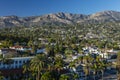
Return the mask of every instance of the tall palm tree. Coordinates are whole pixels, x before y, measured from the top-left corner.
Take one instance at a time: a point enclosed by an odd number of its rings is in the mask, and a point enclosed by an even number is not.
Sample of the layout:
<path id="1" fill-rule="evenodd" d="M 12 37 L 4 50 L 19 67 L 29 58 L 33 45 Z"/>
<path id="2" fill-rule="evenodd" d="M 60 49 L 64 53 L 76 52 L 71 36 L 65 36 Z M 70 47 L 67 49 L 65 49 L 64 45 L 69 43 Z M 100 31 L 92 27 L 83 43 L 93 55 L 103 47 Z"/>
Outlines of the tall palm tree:
<path id="1" fill-rule="evenodd" d="M 88 65 L 87 65 L 83 67 L 83 69 L 85 73 L 85 79 L 87 80 L 87 78 L 89 74 L 89 70 Z"/>
<path id="2" fill-rule="evenodd" d="M 103 63 L 105 62 L 100 62 L 99 65 L 100 63 L 99 68 L 102 73 L 102 80 L 103 80 L 104 70 L 106 66 L 107 68 L 107 64 Z"/>
<path id="3" fill-rule="evenodd" d="M 61 75 L 59 80 L 69 80 L 69 76 L 68 76 L 64 74 Z"/>
<path id="4" fill-rule="evenodd" d="M 94 80 L 95 80 L 95 79 L 96 72 L 98 77 L 98 72 L 101 72 L 102 74 L 102 80 L 103 80 L 104 70 L 109 64 L 106 62 L 102 60 L 100 56 L 97 56 L 94 60 L 91 65 L 91 68 L 94 72 Z"/>
<path id="5" fill-rule="evenodd" d="M 55 60 L 55 69 L 56 67 L 59 73 L 61 69 L 63 69 L 65 63 L 61 57 L 56 57 Z"/>
<path id="6" fill-rule="evenodd" d="M 83 70 L 84 70 L 86 76 L 86 80 L 87 80 L 88 75 L 89 77 L 90 71 L 90 66 L 93 61 L 93 59 L 90 55 L 86 55 L 88 56 L 85 56 L 85 66 L 83 66 Z"/>
<path id="7" fill-rule="evenodd" d="M 54 80 L 52 77 L 50 72 L 45 72 L 41 77 L 41 79 L 39 80 Z"/>
<path id="8" fill-rule="evenodd" d="M 69 63 L 69 67 L 72 68 L 76 67 L 75 66 L 75 62 L 73 61 Z"/>
<path id="9" fill-rule="evenodd" d="M 120 80 L 120 52 L 118 52 L 117 57 L 117 67 L 116 65 L 117 69 L 117 79 Z"/>
<path id="10" fill-rule="evenodd" d="M 79 56 L 78 58 L 79 64 L 83 63 L 83 56 Z"/>
<path id="11" fill-rule="evenodd" d="M 36 72 L 36 80 L 40 80 L 40 76 L 42 75 L 42 71 L 45 69 L 46 65 L 46 60 L 47 60 L 46 56 L 42 54 L 41 56 L 41 54 L 36 56 L 31 60 L 30 65 L 31 72 L 32 70 L 35 74 Z"/>
<path id="12" fill-rule="evenodd" d="M 86 64 L 88 60 L 88 56 L 84 56 L 83 59 L 83 63 Z"/>
<path id="13" fill-rule="evenodd" d="M 78 80 L 79 76 L 76 72 L 74 75 L 73 73 L 73 78 L 74 80 Z"/>
<path id="14" fill-rule="evenodd" d="M 30 66 L 29 62 L 23 65 L 23 76 L 24 74 L 23 78 L 27 79 L 25 78 L 31 78 L 30 75 L 31 71 L 30 73 Z"/>
<path id="15" fill-rule="evenodd" d="M 54 65 L 55 69 L 57 76 L 56 74 L 57 78 L 59 78 L 59 77 L 61 73 L 61 69 L 62 71 L 65 63 L 61 57 L 55 57 L 55 60 Z M 58 80 L 58 79 L 57 79 L 57 80 Z"/>
<path id="16" fill-rule="evenodd" d="M 95 79 L 97 69 L 98 69 L 96 64 L 94 64 L 96 63 L 92 64 L 91 68 L 93 71 L 94 76 L 94 80 L 96 80 L 96 77 Z"/>

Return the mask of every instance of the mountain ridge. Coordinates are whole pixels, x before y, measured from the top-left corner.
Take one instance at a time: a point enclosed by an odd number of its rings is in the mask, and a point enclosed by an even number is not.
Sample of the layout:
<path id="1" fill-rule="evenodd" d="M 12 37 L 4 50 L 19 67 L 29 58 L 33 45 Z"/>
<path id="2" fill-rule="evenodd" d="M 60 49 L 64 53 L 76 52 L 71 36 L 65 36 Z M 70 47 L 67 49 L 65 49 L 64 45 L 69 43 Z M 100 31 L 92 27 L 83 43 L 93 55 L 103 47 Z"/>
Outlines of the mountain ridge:
<path id="1" fill-rule="evenodd" d="M 52 24 L 56 25 L 57 23 L 57 25 L 64 24 L 69 24 L 84 23 L 97 23 L 112 22 L 116 22 L 120 21 L 120 12 L 116 11 L 111 11 L 112 10 L 108 11 L 105 11 L 99 12 L 92 14 L 88 15 L 80 14 L 66 13 L 62 12 L 51 14 L 53 13 L 44 15 L 37 16 L 21 17 L 13 15 L 11 16 L 1 16 L 0 19 L 0 28 L 7 27 L 27 26 L 27 27 L 32 26 L 37 26 L 48 25 Z"/>

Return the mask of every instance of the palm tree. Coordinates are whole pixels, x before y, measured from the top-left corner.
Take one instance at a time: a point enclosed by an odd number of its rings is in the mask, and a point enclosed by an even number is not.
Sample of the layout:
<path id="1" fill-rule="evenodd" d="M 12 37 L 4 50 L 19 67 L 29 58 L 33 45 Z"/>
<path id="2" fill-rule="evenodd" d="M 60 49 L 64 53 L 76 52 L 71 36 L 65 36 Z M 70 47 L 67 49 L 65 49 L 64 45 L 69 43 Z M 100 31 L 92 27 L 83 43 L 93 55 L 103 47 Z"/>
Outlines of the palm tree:
<path id="1" fill-rule="evenodd" d="M 117 67 L 116 65 L 117 69 L 117 79 L 120 80 L 120 61 L 119 63 L 120 59 L 120 52 L 118 52 L 117 57 Z"/>
<path id="2" fill-rule="evenodd" d="M 31 49 L 32 54 L 35 54 L 37 50 L 38 45 L 37 47 L 37 45 L 32 45 L 32 51 Z"/>
<path id="3" fill-rule="evenodd" d="M 80 53 L 82 56 L 83 52 L 82 48 L 78 48 L 79 55 Z"/>
<path id="4" fill-rule="evenodd" d="M 59 80 L 69 80 L 69 76 L 68 76 L 64 74 L 61 75 Z"/>
<path id="5" fill-rule="evenodd" d="M 75 62 L 73 61 L 74 62 L 70 62 L 69 65 L 70 68 L 74 68 L 75 66 Z"/>
<path id="6" fill-rule="evenodd" d="M 65 63 L 61 57 L 55 57 L 54 68 L 55 66 L 56 75 L 58 79 L 60 75 L 61 73 L 62 68 L 63 69 Z"/>
<path id="7" fill-rule="evenodd" d="M 45 49 L 47 57 L 48 56 L 54 56 L 54 54 L 52 52 L 52 48 L 53 50 L 52 46 L 47 45 Z"/>
<path id="8" fill-rule="evenodd" d="M 97 80 L 95 79 L 96 73 L 96 72 L 98 69 L 96 64 L 94 64 L 96 63 L 92 64 L 91 68 L 93 71 L 94 76 L 94 80 Z"/>
<path id="9" fill-rule="evenodd" d="M 85 56 L 84 60 L 85 58 L 85 66 L 83 66 L 84 71 L 86 76 L 86 80 L 87 80 L 88 75 L 89 77 L 90 71 L 90 66 L 93 61 L 93 59 L 90 55 L 86 55 L 88 56 Z"/>
<path id="10" fill-rule="evenodd" d="M 41 79 L 39 80 L 54 80 L 52 77 L 50 72 L 45 72 L 41 77 Z"/>
<path id="11" fill-rule="evenodd" d="M 29 78 L 30 76 L 30 66 L 29 62 L 23 65 L 23 74 L 24 76 L 22 77 Z"/>
<path id="12" fill-rule="evenodd" d="M 64 64 L 65 63 L 61 57 L 56 57 L 55 60 L 55 68 L 57 68 L 58 72 L 59 73 L 62 68 L 63 70 Z"/>
<path id="13" fill-rule="evenodd" d="M 79 76 L 76 72 L 73 76 L 73 78 L 74 80 L 78 80 Z"/>
<path id="14" fill-rule="evenodd" d="M 41 56 L 41 54 L 36 56 L 31 60 L 30 65 L 31 72 L 32 70 L 35 74 L 36 72 L 36 80 L 40 80 L 40 75 L 42 75 L 42 71 L 45 69 L 46 65 L 46 60 L 47 60 L 46 56 L 42 54 Z"/>
<path id="15" fill-rule="evenodd" d="M 100 64 L 99 68 L 102 73 L 102 80 L 103 80 L 104 70 L 107 65 L 103 62 L 100 62 Z"/>
<path id="16" fill-rule="evenodd" d="M 88 63 L 83 67 L 84 73 L 85 71 L 85 76 L 86 80 L 87 80 L 88 75 L 89 75 L 90 70 L 89 69 L 89 64 Z"/>
<path id="17" fill-rule="evenodd" d="M 68 48 L 65 50 L 65 55 L 68 56 L 72 56 L 73 54 L 73 53 L 72 49 Z"/>
<path id="18" fill-rule="evenodd" d="M 94 75 L 94 80 L 95 80 L 95 79 L 96 72 L 98 77 L 98 72 L 101 72 L 102 74 L 102 80 L 103 80 L 104 70 L 104 69 L 110 64 L 102 60 L 100 56 L 97 56 L 94 60 L 91 65 L 91 68 L 94 72 L 93 71 Z"/>
<path id="19" fill-rule="evenodd" d="M 83 63 L 83 56 L 79 56 L 78 58 L 79 64 Z"/>

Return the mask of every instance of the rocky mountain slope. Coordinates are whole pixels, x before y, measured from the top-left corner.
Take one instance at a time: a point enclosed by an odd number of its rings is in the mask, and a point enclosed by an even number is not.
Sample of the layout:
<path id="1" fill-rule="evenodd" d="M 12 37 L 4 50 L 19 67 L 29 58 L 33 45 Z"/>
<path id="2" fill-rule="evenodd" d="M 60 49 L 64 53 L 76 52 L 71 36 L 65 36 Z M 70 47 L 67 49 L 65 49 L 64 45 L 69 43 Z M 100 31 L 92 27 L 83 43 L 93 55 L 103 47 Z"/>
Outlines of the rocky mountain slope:
<path id="1" fill-rule="evenodd" d="M 95 23 L 110 22 L 119 22 L 120 20 L 120 12 L 112 11 L 102 11 L 104 12 L 99 12 L 94 14 L 88 15 L 79 14 L 63 13 L 62 12 L 60 13 L 51 14 L 39 16 L 22 17 L 14 16 L 4 16 L 0 17 L 0 28 L 4 27 L 8 27 L 21 26 L 28 26 L 26 27 L 33 26 L 39 26 L 44 25 L 55 24 L 53 25 L 68 24 L 83 23 Z"/>

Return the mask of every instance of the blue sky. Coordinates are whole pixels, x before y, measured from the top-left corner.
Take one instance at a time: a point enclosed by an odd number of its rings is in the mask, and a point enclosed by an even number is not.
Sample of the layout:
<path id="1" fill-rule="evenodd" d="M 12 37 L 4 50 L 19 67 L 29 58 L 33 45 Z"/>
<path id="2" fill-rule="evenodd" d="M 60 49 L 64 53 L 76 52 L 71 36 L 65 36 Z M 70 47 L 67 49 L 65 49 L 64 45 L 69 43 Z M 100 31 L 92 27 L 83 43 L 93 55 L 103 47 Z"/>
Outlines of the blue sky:
<path id="1" fill-rule="evenodd" d="M 120 11 L 120 0 L 0 0 L 0 16 L 14 15 L 21 16 L 31 16 L 47 14 L 51 13 L 64 12 L 71 13 L 75 13 L 80 14 L 78 13 L 85 14 L 91 14 L 97 12 L 103 11 L 105 10 L 109 10 Z"/>

